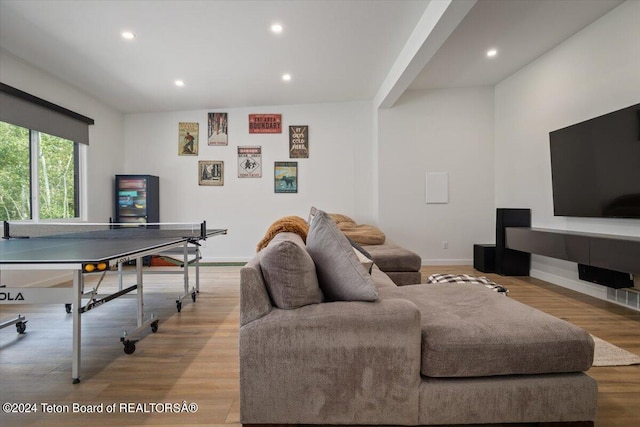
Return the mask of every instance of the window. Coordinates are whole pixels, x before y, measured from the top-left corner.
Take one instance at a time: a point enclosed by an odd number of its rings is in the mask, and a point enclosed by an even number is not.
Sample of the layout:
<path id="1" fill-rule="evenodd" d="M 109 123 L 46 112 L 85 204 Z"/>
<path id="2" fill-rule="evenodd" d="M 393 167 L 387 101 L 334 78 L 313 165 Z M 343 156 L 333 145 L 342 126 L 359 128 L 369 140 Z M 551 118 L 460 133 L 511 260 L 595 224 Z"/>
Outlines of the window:
<path id="1" fill-rule="evenodd" d="M 79 217 L 79 144 L 89 145 L 89 126 L 94 124 L 95 120 L 0 82 L 0 220 L 24 220 L 59 219 Z"/>
<path id="2" fill-rule="evenodd" d="M 79 187 L 78 183 L 79 155 L 78 144 L 67 139 L 28 129 L 8 123 L 0 122 L 0 220 L 58 219 L 79 217 Z"/>

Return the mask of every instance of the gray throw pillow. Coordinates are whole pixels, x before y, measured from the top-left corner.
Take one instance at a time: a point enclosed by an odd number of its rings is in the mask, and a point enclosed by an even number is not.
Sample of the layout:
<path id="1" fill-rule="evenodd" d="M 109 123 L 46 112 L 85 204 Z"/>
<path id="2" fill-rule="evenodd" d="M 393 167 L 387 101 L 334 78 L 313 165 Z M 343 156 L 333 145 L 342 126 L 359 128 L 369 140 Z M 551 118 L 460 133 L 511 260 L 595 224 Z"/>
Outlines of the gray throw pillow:
<path id="1" fill-rule="evenodd" d="M 316 265 L 316 272 L 321 289 L 328 300 L 339 301 L 376 301 L 378 297 L 377 290 L 370 276 L 358 259 L 345 235 L 341 232 L 333 220 L 325 212 L 312 208 L 314 213 L 307 238 L 307 250 Z"/>
<path id="2" fill-rule="evenodd" d="M 311 304 L 321 303 L 324 299 L 316 274 L 314 262 L 306 250 L 300 237 L 292 233 L 280 233 L 289 234 L 288 238 L 278 238 L 271 241 L 260 253 L 260 265 L 268 292 L 275 306 L 282 309 L 292 309 Z"/>

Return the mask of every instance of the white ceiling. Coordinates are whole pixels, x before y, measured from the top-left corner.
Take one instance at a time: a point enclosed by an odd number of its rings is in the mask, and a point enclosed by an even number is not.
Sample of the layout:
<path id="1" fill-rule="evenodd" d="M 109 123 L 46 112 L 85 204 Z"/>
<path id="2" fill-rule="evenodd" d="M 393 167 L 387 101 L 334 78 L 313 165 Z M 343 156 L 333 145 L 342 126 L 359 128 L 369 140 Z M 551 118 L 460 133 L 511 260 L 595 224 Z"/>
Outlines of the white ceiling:
<path id="1" fill-rule="evenodd" d="M 0 0 L 0 48 L 65 81 L 125 113 L 211 109 L 228 107 L 317 103 L 373 99 L 429 2 L 420 0 L 288 1 L 72 1 Z M 409 89 L 418 89 L 495 84 L 620 4 L 623 0 L 479 0 L 473 8 L 416 79 Z M 488 47 L 499 48 L 498 56 L 488 62 L 483 55 Z M 286 26 L 282 34 L 274 35 L 268 29 L 276 21 Z M 124 29 L 137 33 L 136 39 L 128 42 L 119 37 Z M 294 76 L 290 82 L 282 82 L 281 75 L 286 72 Z M 184 88 L 177 88 L 172 82 L 177 79 L 185 80 Z"/>
<path id="2" fill-rule="evenodd" d="M 624 0 L 479 0 L 414 81 L 409 89 L 430 89 L 446 87 L 459 87 L 485 85 L 495 85 L 624 2 Z M 496 48 L 499 54 L 493 58 L 486 58 L 486 51 L 491 48 Z"/>

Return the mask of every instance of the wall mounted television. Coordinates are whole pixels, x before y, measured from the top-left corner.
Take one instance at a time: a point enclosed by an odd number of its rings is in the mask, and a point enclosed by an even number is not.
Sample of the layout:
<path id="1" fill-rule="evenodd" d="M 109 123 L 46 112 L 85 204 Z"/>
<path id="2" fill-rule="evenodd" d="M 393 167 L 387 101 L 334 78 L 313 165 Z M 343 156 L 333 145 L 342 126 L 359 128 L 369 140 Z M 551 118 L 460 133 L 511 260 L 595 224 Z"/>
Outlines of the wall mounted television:
<path id="1" fill-rule="evenodd" d="M 554 215 L 575 217 L 640 218 L 640 103 L 626 108 L 554 131 L 549 132 L 552 178 Z"/>

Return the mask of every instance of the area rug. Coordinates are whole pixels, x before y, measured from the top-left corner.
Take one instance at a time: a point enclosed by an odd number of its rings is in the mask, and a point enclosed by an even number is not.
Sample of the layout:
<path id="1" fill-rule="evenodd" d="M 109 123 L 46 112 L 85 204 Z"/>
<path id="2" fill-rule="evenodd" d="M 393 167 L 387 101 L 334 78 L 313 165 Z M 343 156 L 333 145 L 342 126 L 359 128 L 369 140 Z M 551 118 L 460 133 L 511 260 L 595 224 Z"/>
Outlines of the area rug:
<path id="1" fill-rule="evenodd" d="M 639 356 L 592 335 L 595 343 L 594 359 L 593 364 L 594 367 L 601 366 L 599 367 L 610 366 L 625 366 L 629 365 L 640 364 L 640 356 Z"/>

